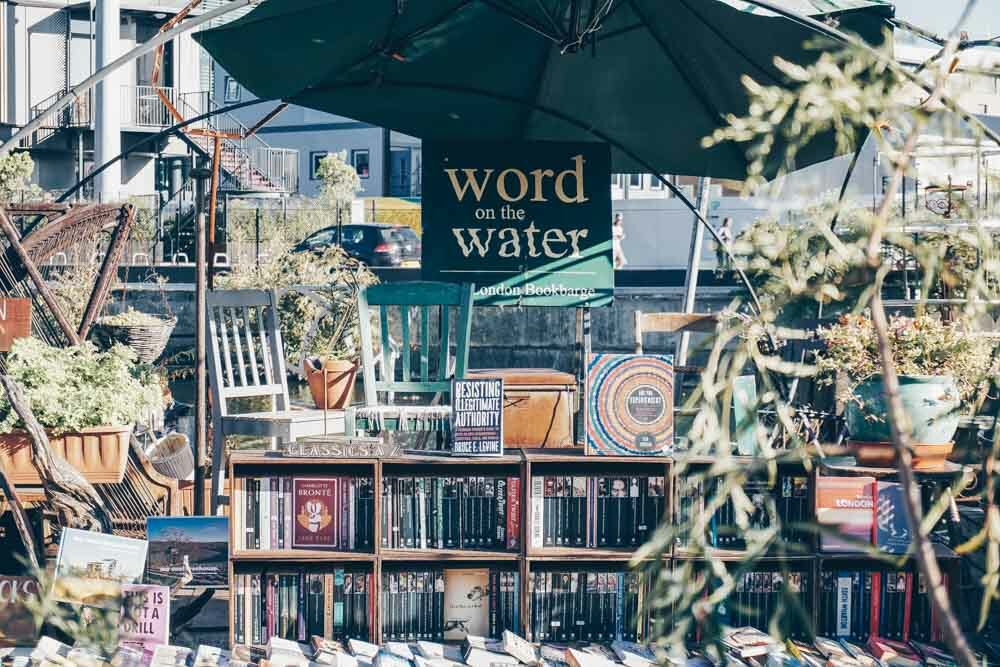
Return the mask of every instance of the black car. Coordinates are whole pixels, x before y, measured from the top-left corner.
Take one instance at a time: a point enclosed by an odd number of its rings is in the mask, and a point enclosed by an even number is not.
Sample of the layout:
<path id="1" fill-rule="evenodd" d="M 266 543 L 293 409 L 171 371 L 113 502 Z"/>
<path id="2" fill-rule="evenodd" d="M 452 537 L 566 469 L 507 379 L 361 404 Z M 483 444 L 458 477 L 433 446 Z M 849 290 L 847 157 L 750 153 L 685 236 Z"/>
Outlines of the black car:
<path id="1" fill-rule="evenodd" d="M 341 245 L 348 254 L 370 266 L 379 267 L 419 267 L 421 252 L 421 241 L 412 228 L 405 226 L 371 223 L 373 224 L 346 224 L 342 226 L 343 234 L 343 243 L 338 243 L 338 228 L 334 226 L 318 230 L 295 246 L 293 252 L 317 252 L 334 245 Z"/>

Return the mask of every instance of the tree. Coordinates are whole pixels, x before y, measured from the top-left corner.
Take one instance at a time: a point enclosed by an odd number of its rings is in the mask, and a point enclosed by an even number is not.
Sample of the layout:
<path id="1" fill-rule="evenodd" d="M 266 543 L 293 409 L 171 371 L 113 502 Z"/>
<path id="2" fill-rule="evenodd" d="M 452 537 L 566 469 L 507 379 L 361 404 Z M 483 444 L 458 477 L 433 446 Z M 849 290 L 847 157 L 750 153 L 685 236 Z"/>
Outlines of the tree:
<path id="1" fill-rule="evenodd" d="M 949 254 L 920 246 L 894 230 L 892 204 L 921 133 L 930 121 L 953 125 L 966 116 L 944 91 L 958 37 L 957 28 L 940 56 L 921 79 L 897 66 L 890 52 L 873 51 L 853 39 L 846 45 L 823 43 L 815 64 L 802 66 L 776 59 L 786 81 L 768 86 L 744 76 L 749 102 L 747 117 L 729 116 L 728 125 L 702 141 L 706 147 L 726 142 L 742 146 L 748 156 L 747 190 L 762 187 L 765 162 L 778 159 L 783 172 L 794 171 L 796 154 L 815 136 L 833 130 L 841 151 L 852 151 L 861 139 L 853 128 L 870 128 L 883 154 L 891 155 L 892 176 L 880 207 L 872 213 L 854 211 L 854 228 L 848 240 L 833 232 L 842 208 L 836 202 L 818 211 L 788 239 L 777 227 L 761 227 L 744 237 L 743 259 L 771 289 L 759 314 L 746 314 L 737 301 L 712 343 L 702 381 L 688 405 L 697 408 L 687 457 L 679 458 L 678 476 L 704 482 L 706 511 L 677 526 L 664 525 L 637 555 L 634 564 L 645 569 L 652 586 L 649 606 L 663 619 L 654 629 L 659 646 L 669 653 L 696 627 L 708 644 L 719 639 L 724 608 L 738 583 L 733 573 L 711 555 L 707 525 L 715 511 L 731 501 L 738 526 L 744 530 L 747 549 L 737 571 L 748 571 L 762 556 L 794 553 L 796 545 L 788 539 L 772 501 L 765 509 L 771 521 L 765 529 L 748 530 L 752 514 L 760 510 L 750 498 L 746 485 L 754 474 L 775 477 L 780 462 L 812 466 L 818 441 L 802 427 L 807 417 L 785 394 L 786 381 L 816 375 L 816 366 L 804 360 L 786 360 L 768 341 L 796 335 L 776 325 L 787 309 L 833 302 L 846 312 L 870 312 L 885 383 L 892 437 L 912 540 L 912 554 L 926 582 L 947 643 L 959 663 L 971 667 L 976 662 L 946 592 L 929 533 L 957 488 L 948 488 L 925 516 L 912 466 L 909 430 L 899 396 L 898 375 L 890 348 L 890 331 L 882 290 L 895 261 L 881 253 L 886 240 L 915 254 L 928 288 L 951 267 Z M 756 429 L 760 454 L 749 463 L 735 459 L 721 443 L 731 443 L 729 412 L 735 380 L 751 365 L 760 371 L 764 384 L 757 407 L 771 410 L 776 422 L 768 429 Z M 987 518 L 980 534 L 956 551 L 986 550 L 988 555 L 979 627 L 983 625 L 1000 581 L 1000 513 L 994 491 L 993 471 L 1000 454 L 1000 433 L 996 431 L 993 452 L 983 466 L 987 480 L 983 500 Z M 975 269 L 964 268 L 961 295 L 965 300 L 957 316 L 973 318 L 983 313 L 986 300 L 997 298 L 996 282 L 987 273 L 998 268 L 985 262 Z M 769 620 L 772 633 L 786 639 L 792 627 L 807 625 L 809 615 L 790 592 L 787 561 L 782 561 L 785 599 Z M 683 534 L 692 556 L 667 573 L 660 557 Z M 711 457 L 712 465 L 694 472 L 688 465 L 688 456 Z M 928 91 L 915 106 L 907 102 L 915 86 Z M 784 154 L 774 154 L 776 135 L 789 142 Z M 841 279 L 849 274 L 860 289 L 845 290 Z M 982 249 L 986 242 L 982 237 L 971 241 Z"/>
<path id="2" fill-rule="evenodd" d="M 39 196 L 41 192 L 37 185 L 31 184 L 30 180 L 34 169 L 33 160 L 27 152 L 16 152 L 0 156 L 0 204 L 6 203 L 15 198 L 23 197 L 30 199 Z"/>
<path id="3" fill-rule="evenodd" d="M 329 154 L 321 160 L 317 172 L 322 181 L 320 198 L 331 208 L 338 208 L 349 205 L 361 188 L 360 180 L 354 167 L 346 161 L 346 150 Z"/>

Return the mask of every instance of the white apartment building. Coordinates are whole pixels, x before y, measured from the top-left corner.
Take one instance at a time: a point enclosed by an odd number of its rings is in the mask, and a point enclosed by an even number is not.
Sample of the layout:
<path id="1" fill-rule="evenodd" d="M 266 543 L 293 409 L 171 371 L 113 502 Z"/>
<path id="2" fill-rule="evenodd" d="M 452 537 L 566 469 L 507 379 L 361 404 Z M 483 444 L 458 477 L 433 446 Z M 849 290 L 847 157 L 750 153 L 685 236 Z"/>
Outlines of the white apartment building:
<path id="1" fill-rule="evenodd" d="M 165 22 L 187 4 L 182 0 L 0 0 L 0 138 L 6 138 L 31 119 L 44 114 L 64 92 L 94 72 L 104 47 L 107 61 L 154 36 Z M 79 98 L 65 111 L 50 115 L 44 126 L 21 146 L 30 151 L 36 166 L 35 180 L 43 190 L 61 193 L 93 169 L 103 146 L 129 148 L 178 122 L 165 100 L 187 120 L 219 105 L 213 97 L 213 63 L 187 32 L 166 43 L 159 80 L 153 81 L 154 57 L 151 53 L 120 69 L 106 87 L 109 102 L 99 107 L 96 90 Z M 208 154 L 210 138 L 173 136 L 147 143 L 124 160 L 113 182 L 102 184 L 99 192 L 88 191 L 89 196 L 118 199 L 161 192 L 167 199 L 181 187 L 183 172 L 191 166 L 193 157 Z M 285 194 L 297 191 L 297 153 L 274 148 L 258 137 L 243 140 L 226 139 L 223 144 L 223 187 L 227 192 Z M 246 128 L 237 118 L 226 115 L 198 123 L 198 127 L 238 132 Z M 103 19 L 118 24 L 118 31 L 101 25 Z M 207 0 L 203 8 L 218 6 L 222 0 Z M 103 127 L 112 128 L 105 140 Z"/>

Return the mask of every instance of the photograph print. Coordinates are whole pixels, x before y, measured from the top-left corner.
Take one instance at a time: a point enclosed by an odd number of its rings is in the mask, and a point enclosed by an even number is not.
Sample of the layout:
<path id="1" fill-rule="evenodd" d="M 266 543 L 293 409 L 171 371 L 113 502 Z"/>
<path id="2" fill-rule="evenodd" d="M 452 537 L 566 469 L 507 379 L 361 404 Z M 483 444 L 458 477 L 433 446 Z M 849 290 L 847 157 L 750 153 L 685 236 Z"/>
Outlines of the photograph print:
<path id="1" fill-rule="evenodd" d="M 193 587 L 220 588 L 228 586 L 228 557 L 229 539 L 228 518 L 212 516 L 175 517 L 148 517 L 147 522 L 147 534 L 149 542 L 149 555 L 147 571 L 151 580 L 166 584 L 181 578 L 189 569 L 193 578 L 186 586 Z"/>
<path id="2" fill-rule="evenodd" d="M 53 583 L 53 599 L 60 601 L 113 610 L 119 610 L 122 585 L 141 582 L 147 553 L 147 542 L 119 536 L 67 528 L 62 533 Z"/>

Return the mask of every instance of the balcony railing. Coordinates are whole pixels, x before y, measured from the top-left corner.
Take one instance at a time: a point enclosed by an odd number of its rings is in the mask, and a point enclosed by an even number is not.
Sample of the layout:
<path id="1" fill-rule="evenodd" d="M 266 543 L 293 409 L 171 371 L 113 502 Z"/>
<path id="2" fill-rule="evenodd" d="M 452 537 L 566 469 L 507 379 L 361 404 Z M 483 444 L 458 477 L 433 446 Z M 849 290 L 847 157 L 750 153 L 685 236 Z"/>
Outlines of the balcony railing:
<path id="1" fill-rule="evenodd" d="M 158 92 L 162 94 L 169 101 L 171 105 L 175 105 L 175 92 L 173 88 L 142 85 L 133 86 L 129 85 L 123 85 L 121 95 L 121 124 L 125 127 L 156 128 L 165 128 L 174 124 L 174 118 Z"/>

